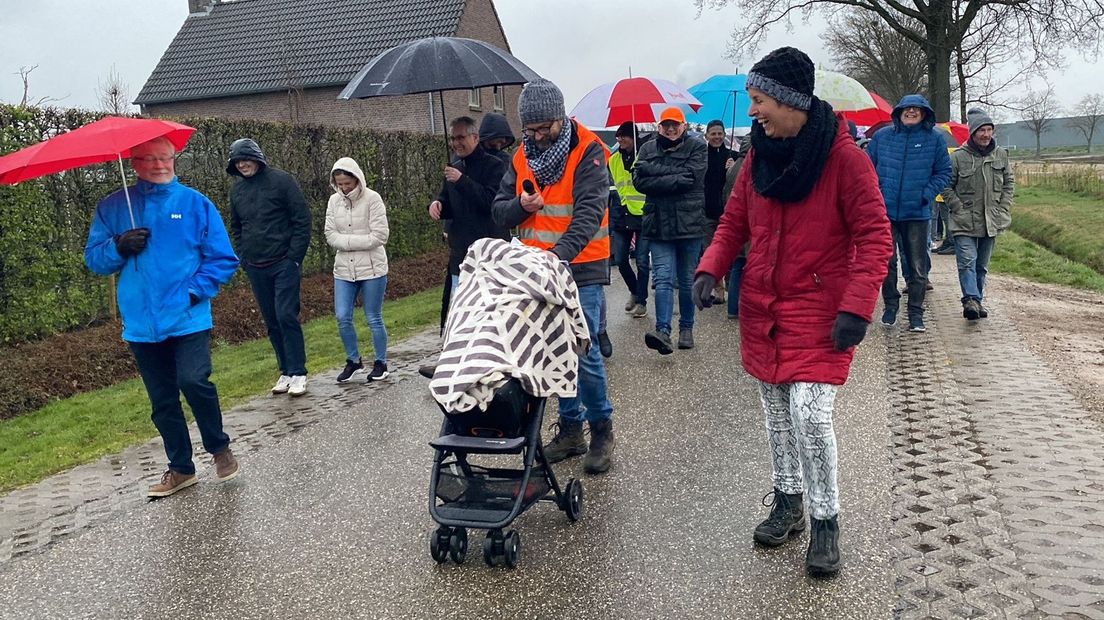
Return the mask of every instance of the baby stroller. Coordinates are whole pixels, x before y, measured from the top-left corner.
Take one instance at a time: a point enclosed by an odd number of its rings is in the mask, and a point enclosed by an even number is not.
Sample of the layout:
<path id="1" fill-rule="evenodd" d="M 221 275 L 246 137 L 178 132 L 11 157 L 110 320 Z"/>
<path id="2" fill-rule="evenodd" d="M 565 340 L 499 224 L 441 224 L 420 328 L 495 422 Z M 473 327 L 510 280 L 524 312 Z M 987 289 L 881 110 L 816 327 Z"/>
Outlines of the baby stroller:
<path id="1" fill-rule="evenodd" d="M 459 565 L 465 560 L 468 544 L 467 528 L 488 530 L 483 545 L 483 558 L 490 567 L 500 562 L 511 569 L 517 565 L 521 540 L 516 530 L 507 529 L 518 516 L 539 501 L 554 502 L 572 522 L 580 520 L 583 504 L 583 491 L 581 481 L 571 478 L 562 490 L 544 455 L 540 434 L 546 399 L 534 397 L 526 392 L 518 379 L 512 378 L 496 391 L 486 411 L 475 410 L 463 413 L 453 413 L 441 408 L 446 417 L 439 437 L 429 443 L 436 451 L 430 483 L 429 512 L 439 527 L 430 534 L 430 554 L 437 563 L 444 563 L 449 557 Z M 522 462 L 521 470 L 477 465 L 469 459 L 474 454 L 501 461 L 503 455 L 520 455 Z"/>

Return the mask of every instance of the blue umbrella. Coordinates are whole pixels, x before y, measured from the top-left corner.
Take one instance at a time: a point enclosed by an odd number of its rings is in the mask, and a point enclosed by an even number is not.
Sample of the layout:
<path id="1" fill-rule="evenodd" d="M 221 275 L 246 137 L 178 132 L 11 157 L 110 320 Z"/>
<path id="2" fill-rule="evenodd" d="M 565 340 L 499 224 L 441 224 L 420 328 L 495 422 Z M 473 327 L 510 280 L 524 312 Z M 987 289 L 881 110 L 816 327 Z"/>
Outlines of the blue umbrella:
<path id="1" fill-rule="evenodd" d="M 735 75 L 715 75 L 687 90 L 704 104 L 698 111 L 687 115 L 687 121 L 704 124 L 719 118 L 730 129 L 737 127 L 750 127 L 752 119 L 748 115 L 750 100 L 746 91 L 746 74 Z"/>

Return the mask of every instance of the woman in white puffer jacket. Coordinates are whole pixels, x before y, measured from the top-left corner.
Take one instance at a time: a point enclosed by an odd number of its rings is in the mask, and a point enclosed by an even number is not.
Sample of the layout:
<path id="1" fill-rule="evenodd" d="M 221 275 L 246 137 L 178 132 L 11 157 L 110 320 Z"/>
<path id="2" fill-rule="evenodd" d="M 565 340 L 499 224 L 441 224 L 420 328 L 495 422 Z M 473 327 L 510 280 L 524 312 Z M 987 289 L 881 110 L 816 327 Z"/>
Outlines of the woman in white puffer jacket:
<path id="1" fill-rule="evenodd" d="M 346 366 L 336 379 L 342 384 L 363 370 L 353 318 L 356 298 L 361 295 L 375 351 L 375 360 L 367 381 L 379 380 L 388 376 L 386 351 L 387 334 L 382 315 L 382 307 L 387 284 L 388 262 L 385 246 L 390 235 L 385 206 L 379 194 L 366 186 L 364 175 L 359 165 L 352 158 L 342 157 L 334 165 L 331 172 L 331 184 L 336 191 L 329 199 L 324 230 L 327 243 L 336 250 L 334 269 L 334 303 L 339 332 L 347 355 Z"/>

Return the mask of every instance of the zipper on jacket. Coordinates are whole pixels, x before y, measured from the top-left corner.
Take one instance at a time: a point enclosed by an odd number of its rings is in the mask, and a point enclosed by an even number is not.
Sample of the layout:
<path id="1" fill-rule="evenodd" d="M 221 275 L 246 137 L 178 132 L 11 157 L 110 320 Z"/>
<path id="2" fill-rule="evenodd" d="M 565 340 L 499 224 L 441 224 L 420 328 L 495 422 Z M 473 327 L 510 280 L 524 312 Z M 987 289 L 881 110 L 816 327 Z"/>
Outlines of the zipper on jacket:
<path id="1" fill-rule="evenodd" d="M 899 181 L 899 186 L 897 202 L 895 209 L 899 221 L 900 213 L 900 206 L 903 196 L 903 185 L 905 173 L 907 170 L 907 163 L 909 151 L 908 144 L 908 140 L 906 143 L 906 148 L 902 164 L 901 175 Z"/>

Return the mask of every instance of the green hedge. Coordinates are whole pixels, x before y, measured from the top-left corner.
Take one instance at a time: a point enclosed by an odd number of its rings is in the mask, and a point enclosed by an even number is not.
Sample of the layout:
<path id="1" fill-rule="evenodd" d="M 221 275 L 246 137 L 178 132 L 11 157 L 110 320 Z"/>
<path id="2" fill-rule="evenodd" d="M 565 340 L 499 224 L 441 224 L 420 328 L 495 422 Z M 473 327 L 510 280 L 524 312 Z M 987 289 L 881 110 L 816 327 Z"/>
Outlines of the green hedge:
<path id="1" fill-rule="evenodd" d="M 417 255 L 441 245 L 440 227 L 429 222 L 424 209 L 439 188 L 445 154 L 440 138 L 429 135 L 253 121 L 187 118 L 178 120 L 198 129 L 175 166 L 181 181 L 211 197 L 228 223 L 230 178 L 225 171 L 228 146 L 235 138 L 251 137 L 261 145 L 270 164 L 296 176 L 313 211 L 313 238 L 304 266 L 305 274 L 330 270 L 333 256 L 323 234 L 325 208 L 330 193 L 329 172 L 334 161 L 343 155 L 355 158 L 368 176 L 368 184 L 382 195 L 387 205 L 391 235 L 387 250 L 395 258 Z M 111 280 L 91 274 L 83 265 L 83 250 L 92 215 L 98 201 L 121 186 L 118 164 L 102 164 L 0 188 L 0 342 L 21 341 L 92 323 L 110 314 Z M 27 108 L 0 105 L 0 156 L 96 120 L 103 115 L 91 111 Z M 135 181 L 128 165 L 128 183 Z"/>

